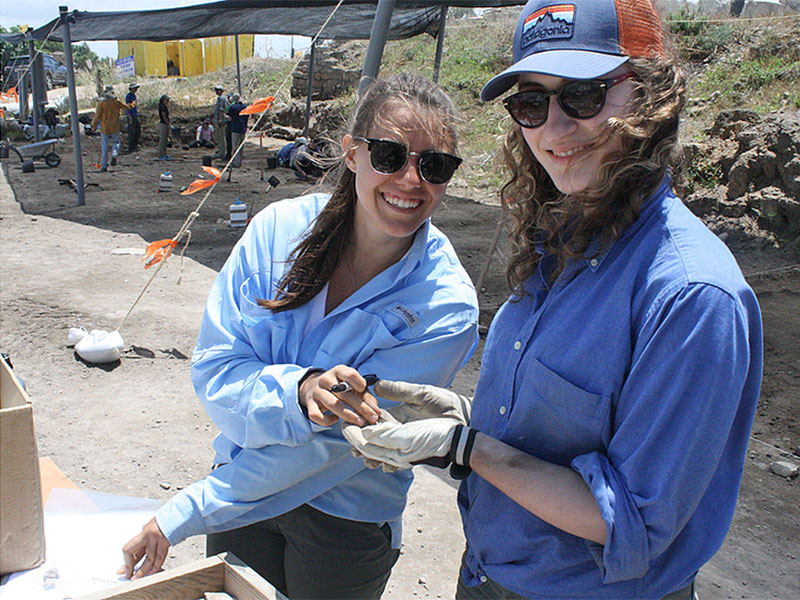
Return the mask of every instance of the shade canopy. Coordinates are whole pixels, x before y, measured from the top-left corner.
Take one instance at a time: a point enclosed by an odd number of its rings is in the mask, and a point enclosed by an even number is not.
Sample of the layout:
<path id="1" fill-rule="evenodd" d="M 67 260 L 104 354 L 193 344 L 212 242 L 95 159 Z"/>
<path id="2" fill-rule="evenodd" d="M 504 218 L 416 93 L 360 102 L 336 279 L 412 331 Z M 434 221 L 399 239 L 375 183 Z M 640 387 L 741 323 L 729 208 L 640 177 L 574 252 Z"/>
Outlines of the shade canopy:
<path id="1" fill-rule="evenodd" d="M 115 12 L 89 12 L 76 10 L 69 12 L 71 41 L 119 40 L 123 39 L 157 41 L 214 37 L 241 34 L 274 34 L 315 36 L 338 4 L 338 0 L 231 0 L 183 7 L 154 10 L 139 10 Z M 396 0 L 387 35 L 390 40 L 409 38 L 422 33 L 437 35 L 442 7 L 496 7 L 522 5 L 525 1 L 515 0 Z M 320 35 L 321 39 L 370 39 L 377 3 L 364 0 L 344 0 Z M 59 17 L 27 33 L 26 39 L 63 41 Z"/>

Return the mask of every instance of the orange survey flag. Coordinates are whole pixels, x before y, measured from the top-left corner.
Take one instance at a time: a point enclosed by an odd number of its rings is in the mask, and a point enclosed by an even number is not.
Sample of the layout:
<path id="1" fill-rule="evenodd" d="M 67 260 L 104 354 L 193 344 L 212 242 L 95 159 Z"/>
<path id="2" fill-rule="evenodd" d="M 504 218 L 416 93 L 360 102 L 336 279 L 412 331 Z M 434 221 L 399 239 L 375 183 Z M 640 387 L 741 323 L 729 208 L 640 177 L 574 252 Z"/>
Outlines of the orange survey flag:
<path id="1" fill-rule="evenodd" d="M 221 173 L 219 170 L 213 167 L 203 166 L 203 170 L 212 175 L 215 179 L 195 179 L 186 189 L 181 192 L 182 195 L 189 195 L 203 189 L 211 187 L 219 180 Z"/>
<path id="2" fill-rule="evenodd" d="M 165 239 L 150 243 L 146 249 L 146 255 L 144 260 L 147 260 L 144 268 L 147 269 L 168 257 L 176 246 L 178 242 L 171 239 Z"/>
<path id="3" fill-rule="evenodd" d="M 274 101 L 274 96 L 267 96 L 269 97 L 260 98 L 244 109 L 241 110 L 239 114 L 243 114 L 247 115 L 252 114 L 263 112 L 270 108 Z"/>

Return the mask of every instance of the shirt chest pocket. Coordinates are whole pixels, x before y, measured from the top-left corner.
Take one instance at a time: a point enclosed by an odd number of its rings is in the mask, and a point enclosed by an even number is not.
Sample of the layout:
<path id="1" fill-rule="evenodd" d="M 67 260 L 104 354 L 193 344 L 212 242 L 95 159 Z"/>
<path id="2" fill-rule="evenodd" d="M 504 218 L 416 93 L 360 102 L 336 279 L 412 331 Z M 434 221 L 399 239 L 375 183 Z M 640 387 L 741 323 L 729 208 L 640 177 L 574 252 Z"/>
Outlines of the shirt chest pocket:
<path id="1" fill-rule="evenodd" d="M 274 294 L 269 273 L 255 273 L 245 280 L 240 287 L 238 299 L 243 328 L 251 346 L 262 361 L 269 364 L 292 362 L 286 350 L 297 345 L 290 338 L 293 334 L 287 321 L 290 317 L 290 311 L 274 313 L 258 304 L 258 300 L 272 298 Z"/>
<path id="2" fill-rule="evenodd" d="M 509 443 L 541 458 L 566 465 L 576 456 L 597 450 L 604 450 L 610 438 L 611 420 L 611 400 L 609 396 L 588 391 L 571 382 L 546 366 L 536 357 L 520 366 L 514 393 L 515 400 L 505 437 Z"/>
<path id="3" fill-rule="evenodd" d="M 318 349 L 314 363 L 322 366 L 344 364 L 357 368 L 368 359 L 375 351 L 391 348 L 399 345 L 404 342 L 395 336 L 379 316 L 359 309 L 352 309 L 338 316 L 330 322 L 326 326 L 336 330 L 335 334 L 325 335 Z"/>

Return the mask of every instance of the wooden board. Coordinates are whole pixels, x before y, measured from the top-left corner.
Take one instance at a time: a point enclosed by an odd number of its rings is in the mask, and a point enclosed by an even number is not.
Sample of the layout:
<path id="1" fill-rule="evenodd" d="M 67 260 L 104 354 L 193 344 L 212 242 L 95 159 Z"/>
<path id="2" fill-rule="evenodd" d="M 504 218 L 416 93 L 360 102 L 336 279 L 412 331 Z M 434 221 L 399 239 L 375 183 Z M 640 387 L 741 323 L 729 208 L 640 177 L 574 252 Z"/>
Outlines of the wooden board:
<path id="1" fill-rule="evenodd" d="M 77 600 L 195 600 L 202 597 L 207 592 L 227 592 L 239 600 L 276 600 L 275 591 L 273 587 L 231 553 L 224 553 L 195 563 L 166 571 L 120 586 L 85 596 Z"/>

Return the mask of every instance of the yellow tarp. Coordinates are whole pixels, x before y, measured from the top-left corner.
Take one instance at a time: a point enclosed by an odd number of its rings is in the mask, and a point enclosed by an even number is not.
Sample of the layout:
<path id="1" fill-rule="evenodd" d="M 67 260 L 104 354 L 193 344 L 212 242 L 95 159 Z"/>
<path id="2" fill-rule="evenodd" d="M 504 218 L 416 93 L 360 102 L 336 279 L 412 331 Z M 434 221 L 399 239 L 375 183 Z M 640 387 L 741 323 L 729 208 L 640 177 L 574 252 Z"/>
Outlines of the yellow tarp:
<path id="1" fill-rule="evenodd" d="M 135 71 L 138 76 L 189 76 L 216 71 L 221 67 L 236 64 L 236 36 L 226 36 L 213 38 L 169 41 L 165 42 L 153 42 L 134 40 L 118 41 L 118 57 L 134 56 Z M 254 35 L 239 35 L 238 39 L 239 43 L 239 59 L 243 60 L 254 55 Z"/>

